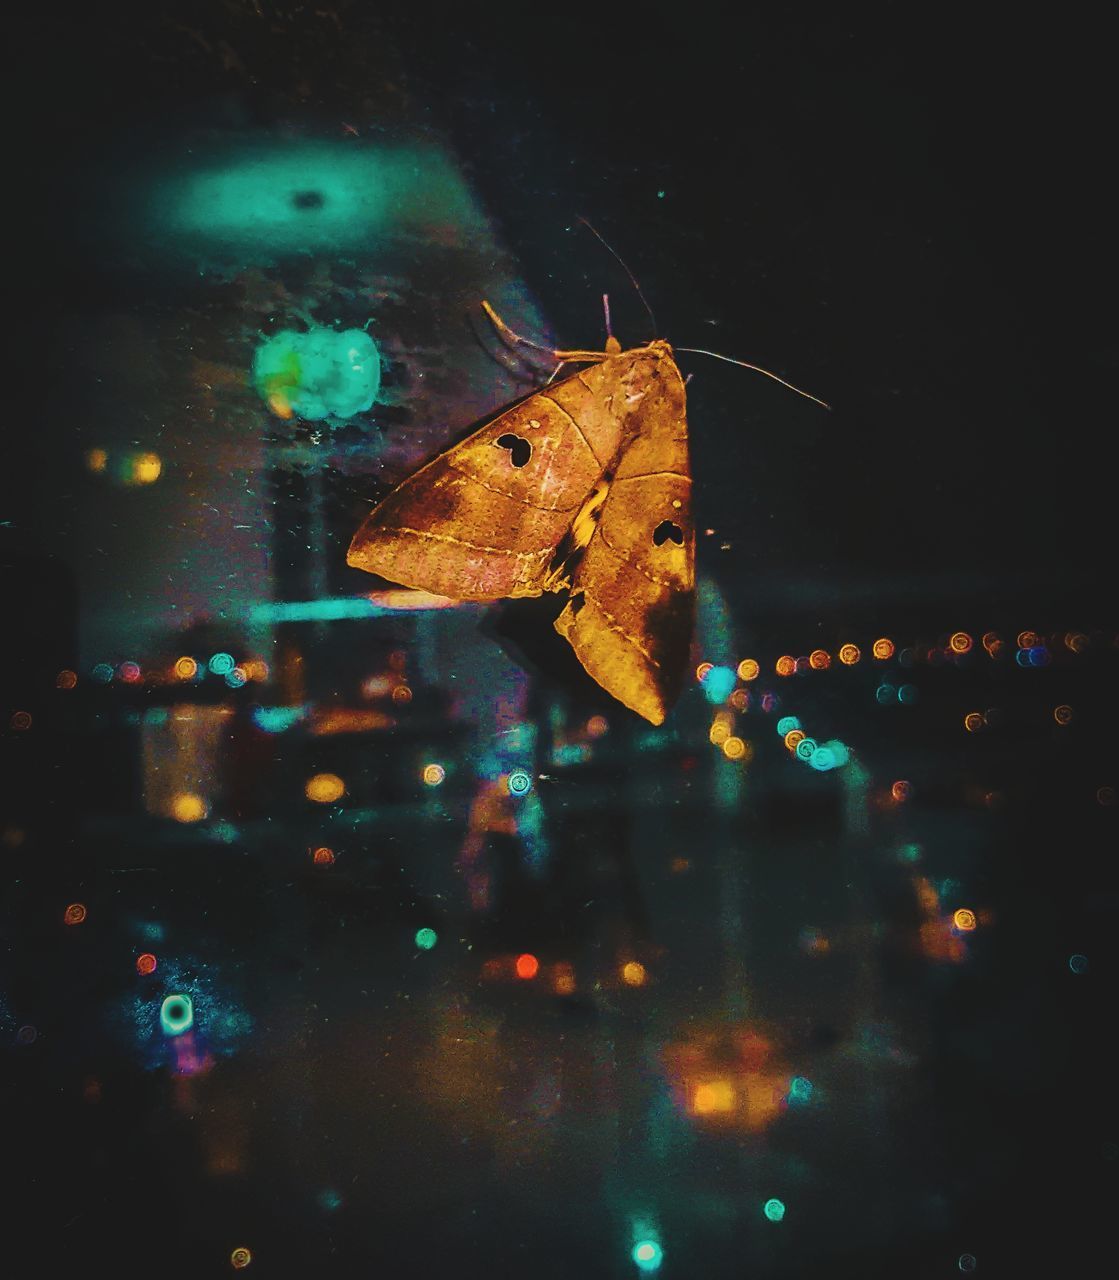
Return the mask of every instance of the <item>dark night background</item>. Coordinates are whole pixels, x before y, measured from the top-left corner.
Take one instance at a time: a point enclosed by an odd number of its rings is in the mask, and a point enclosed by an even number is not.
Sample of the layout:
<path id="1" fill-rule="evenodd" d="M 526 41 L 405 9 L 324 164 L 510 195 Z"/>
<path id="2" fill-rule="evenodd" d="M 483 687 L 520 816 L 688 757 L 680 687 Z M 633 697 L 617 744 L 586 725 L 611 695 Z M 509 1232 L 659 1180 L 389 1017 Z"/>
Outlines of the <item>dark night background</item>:
<path id="1" fill-rule="evenodd" d="M 114 287 L 121 306 L 144 305 L 142 275 L 107 282 L 85 214 L 131 149 L 235 118 L 242 129 L 336 131 L 338 121 L 381 119 L 430 131 L 446 141 L 561 344 L 596 346 L 605 291 L 624 346 L 658 337 L 761 364 L 832 404 L 830 413 L 759 376 L 697 355 L 684 356 L 699 527 L 698 566 L 717 583 L 736 627 L 760 653 L 888 630 L 927 637 L 954 629 L 1090 633 L 1091 661 L 1045 698 L 1074 703 L 1083 735 L 1074 751 L 1035 729 L 1029 697 L 1001 688 L 1013 723 L 1028 726 L 987 769 L 1009 801 L 981 870 L 960 874 L 1000 923 L 968 968 L 931 977 L 900 966 L 885 983 L 927 1036 L 896 1176 L 931 1185 L 949 1208 L 922 1233 L 877 1221 L 831 1235 L 816 1254 L 745 1252 L 737 1270 L 730 1227 L 708 1254 L 666 1250 L 665 1276 L 953 1276 L 970 1253 L 980 1276 L 1017 1276 L 1036 1261 L 1056 1276 L 1096 1274 L 1119 1171 L 1113 1058 L 1116 814 L 1090 798 L 1117 779 L 1113 441 L 1118 357 L 1113 47 L 1087 7 L 1028 17 L 890 4 L 852 13 L 759 6 L 524 6 L 495 14 L 419 5 L 205 3 L 24 11 L 9 34 L 8 212 L 26 221 L 8 240 L 8 316 L 17 394 L 5 417 L 0 551 L 6 576 L 4 711 L 21 704 L 31 665 L 55 672 L 76 604 L 39 533 L 60 495 L 53 469 L 58 438 L 40 435 L 42 388 L 67 376 L 48 337 L 56 308 L 86 309 Z M 286 1208 L 296 1178 L 237 1193 L 238 1215 L 179 1168 L 179 1118 L 157 1123 L 156 1077 L 113 1059 L 91 1010 L 112 984 L 91 978 L 80 990 L 68 1052 L 99 1062 L 110 1116 L 84 1117 L 83 1066 L 38 1068 L 4 1049 L 9 1174 L 28 1189 L 5 1226 L 6 1251 L 38 1257 L 39 1274 L 72 1274 L 80 1263 L 143 1275 L 225 1275 L 246 1221 L 255 1227 L 251 1274 L 356 1274 L 362 1266 L 436 1265 L 463 1275 L 622 1276 L 600 1257 L 593 1201 L 576 1247 L 546 1214 L 503 1252 L 501 1186 L 485 1184 L 498 1211 L 474 1237 L 446 1204 L 432 1218 L 407 1174 L 380 1252 L 351 1224 L 330 1235 Z M 81 858 L 79 814 L 46 799 L 58 825 L 57 857 L 3 868 L 6 990 L 34 992 L 60 1023 L 68 973 L 49 931 L 20 913 L 69 893 Z M 918 745 L 938 759 L 937 805 L 976 762 L 975 747 L 935 721 L 935 706 L 972 704 L 930 674 Z M 182 896 L 255 919 L 258 873 L 187 869 Z M 358 889 L 315 908 L 319 942 L 334 909 L 359 930 L 377 917 Z M 257 942 L 257 987 L 297 966 L 285 939 Z M 577 221 L 581 214 L 625 257 L 657 315 L 657 334 L 616 262 Z M 877 920 L 897 923 L 895 890 L 884 876 L 867 890 Z M 56 744 L 40 757 L 72 778 L 84 772 L 78 749 Z M 929 822 L 954 821 L 953 848 L 971 840 L 970 819 L 931 812 Z M 95 1226 L 100 1180 L 121 1190 Z M 408 1146 L 409 1120 L 397 1117 L 384 1142 Z M 1091 973 L 1069 980 L 1069 954 L 1089 954 Z M 284 1118 L 293 1133 L 346 1118 Z M 7 766 L 8 790 L 42 777 Z M 704 1176 L 730 1159 L 722 1148 L 703 1157 Z M 865 1151 L 851 1154 L 852 1181 L 866 1176 Z M 832 1173 L 843 1178 L 844 1146 L 837 1140 Z M 437 1245 L 445 1212 L 453 1245 Z"/>

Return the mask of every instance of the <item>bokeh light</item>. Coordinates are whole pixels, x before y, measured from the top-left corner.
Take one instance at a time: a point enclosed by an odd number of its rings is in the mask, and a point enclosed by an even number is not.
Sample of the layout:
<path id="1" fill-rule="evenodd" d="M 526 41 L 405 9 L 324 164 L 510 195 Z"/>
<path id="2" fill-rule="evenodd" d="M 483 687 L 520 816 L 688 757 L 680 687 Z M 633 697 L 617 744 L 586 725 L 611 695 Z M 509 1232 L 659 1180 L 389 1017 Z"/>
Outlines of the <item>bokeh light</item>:
<path id="1" fill-rule="evenodd" d="M 702 683 L 706 700 L 713 705 L 720 705 L 724 703 L 732 691 L 736 680 L 736 672 L 730 667 L 716 665 L 711 667 L 704 677 Z"/>
<path id="2" fill-rule="evenodd" d="M 518 797 L 527 794 L 532 786 L 532 777 L 525 769 L 516 769 L 509 774 L 507 785 L 510 794 Z"/>
<path id="3" fill-rule="evenodd" d="M 742 738 L 730 735 L 722 745 L 722 750 L 725 757 L 731 760 L 744 760 L 748 754 L 748 745 Z"/>
<path id="4" fill-rule="evenodd" d="M 962 908 L 955 911 L 953 918 L 953 922 L 956 928 L 961 931 L 966 932 L 975 931 L 977 924 L 977 919 L 974 912 L 966 908 Z"/>
<path id="5" fill-rule="evenodd" d="M 73 670 L 65 669 L 58 673 L 56 680 L 56 687 L 65 690 L 73 689 L 77 683 L 77 675 Z"/>
<path id="6" fill-rule="evenodd" d="M 114 668 L 108 663 L 103 662 L 95 665 L 92 670 L 91 675 L 93 679 L 103 684 L 107 684 L 112 680 L 114 673 Z"/>
<path id="7" fill-rule="evenodd" d="M 1069 724 L 1073 718 L 1073 711 L 1070 705 L 1062 704 L 1056 707 L 1053 712 L 1054 719 L 1059 725 L 1064 726 Z"/>
<path id="8" fill-rule="evenodd" d="M 713 668 L 714 664 L 708 661 L 704 661 L 697 665 L 695 672 L 695 678 L 698 683 L 702 684 L 708 674 Z"/>
<path id="9" fill-rule="evenodd" d="M 890 659 L 895 654 L 895 646 L 893 641 L 886 637 L 882 637 L 875 640 L 872 647 L 872 653 L 874 658 L 880 661 L 884 661 Z"/>
<path id="10" fill-rule="evenodd" d="M 422 775 L 422 779 L 425 785 L 429 787 L 437 787 L 445 780 L 446 774 L 446 770 L 442 765 L 435 763 L 428 763 L 423 766 Z"/>
<path id="11" fill-rule="evenodd" d="M 692 1100 L 692 1109 L 695 1114 L 700 1116 L 732 1113 L 737 1106 L 737 1095 L 732 1083 L 724 1078 L 697 1083 Z"/>
<path id="12" fill-rule="evenodd" d="M 320 773 L 311 777 L 305 785 L 305 793 L 308 799 L 316 803 L 329 804 L 338 801 L 345 793 L 345 785 L 342 779 L 333 773 Z"/>
<path id="13" fill-rule="evenodd" d="M 232 1250 L 230 1258 L 231 1265 L 236 1269 L 242 1269 L 248 1266 L 251 1262 L 252 1258 L 251 1251 L 245 1247 L 238 1247 Z"/>
<path id="14" fill-rule="evenodd" d="M 515 971 L 518 978 L 528 980 L 535 978 L 539 970 L 539 962 L 536 956 L 530 953 L 523 953 L 516 958 L 515 965 Z"/>
<path id="15" fill-rule="evenodd" d="M 904 705 L 909 706 L 914 704 L 918 700 L 919 694 L 919 690 L 915 685 L 906 683 L 898 688 L 897 695 L 898 702 Z"/>
<path id="16" fill-rule="evenodd" d="M 235 665 L 233 656 L 226 652 L 217 652 L 210 657 L 208 664 L 209 671 L 213 674 L 223 676 L 232 671 Z"/>
<path id="17" fill-rule="evenodd" d="M 904 780 L 899 780 L 894 782 L 891 788 L 891 795 L 895 801 L 901 803 L 910 799 L 913 793 L 913 788 L 911 782 Z"/>
<path id="18" fill-rule="evenodd" d="M 814 1089 L 810 1080 L 801 1076 L 796 1076 L 791 1079 L 788 1094 L 788 1098 L 791 1103 L 800 1104 L 806 1103 L 811 1099 Z"/>
<path id="19" fill-rule="evenodd" d="M 33 719 L 30 713 L 26 711 L 20 710 L 15 712 L 11 715 L 9 723 L 12 730 L 18 732 L 22 732 L 30 729 L 33 723 Z"/>
<path id="20" fill-rule="evenodd" d="M 721 715 L 715 718 L 709 730 L 709 740 L 713 745 L 722 746 L 731 735 L 732 723 L 732 717 Z"/>
<path id="21" fill-rule="evenodd" d="M 336 857 L 334 850 L 327 846 L 319 846 L 314 849 L 312 853 L 312 860 L 315 866 L 330 866 L 334 864 Z"/>
<path id="22" fill-rule="evenodd" d="M 108 455 L 106 450 L 102 448 L 94 448 L 87 451 L 85 456 L 87 468 L 94 473 L 101 473 L 105 471 L 108 463 Z"/>
<path id="23" fill-rule="evenodd" d="M 553 990 L 560 995 L 569 995 L 575 992 L 576 986 L 575 972 L 573 966 L 568 962 L 559 962 L 554 966 L 553 977 Z"/>
<path id="24" fill-rule="evenodd" d="M 814 670 L 825 670 L 829 668 L 831 664 L 831 658 L 827 651 L 820 649 L 816 649 L 811 652 L 809 656 L 809 665 Z"/>
<path id="25" fill-rule="evenodd" d="M 1071 956 L 1068 963 L 1071 972 L 1077 975 L 1081 975 L 1087 973 L 1089 966 L 1088 956 L 1079 953 Z"/>
<path id="26" fill-rule="evenodd" d="M 158 455 L 150 452 L 145 452 L 134 456 L 131 460 L 131 482 L 140 485 L 145 485 L 153 483 L 158 480 L 162 472 L 162 462 Z"/>
<path id="27" fill-rule="evenodd" d="M 178 993 L 169 995 L 162 1002 L 160 1012 L 161 1027 L 166 1035 L 174 1037 L 183 1034 L 191 1028 L 194 1020 L 193 1003 L 189 995 Z"/>
<path id="28" fill-rule="evenodd" d="M 431 950 L 436 945 L 437 939 L 437 935 L 435 930 L 429 927 L 422 927 L 416 933 L 414 938 L 415 944 L 421 950 Z"/>
<path id="29" fill-rule="evenodd" d="M 1024 630 L 1017 636 L 1017 647 L 1020 649 L 1030 649 L 1039 645 L 1041 641 L 1037 633 L 1031 630 Z"/>
<path id="30" fill-rule="evenodd" d="M 79 925 L 85 921 L 87 917 L 87 909 L 83 903 L 72 903 L 65 908 L 64 917 L 64 923 L 69 926 Z"/>
<path id="31" fill-rule="evenodd" d="M 786 1212 L 786 1207 L 780 1199 L 772 1198 L 765 1202 L 763 1209 L 764 1214 L 767 1219 L 772 1222 L 779 1222 L 783 1220 Z"/>
<path id="32" fill-rule="evenodd" d="M 634 1244 L 631 1254 L 632 1259 L 639 1269 L 645 1272 L 652 1272 L 658 1270 L 663 1260 L 663 1251 L 658 1242 L 650 1239 L 643 1239 Z"/>
<path id="33" fill-rule="evenodd" d="M 776 671 L 779 676 L 786 677 L 794 674 L 796 667 L 796 661 L 791 655 L 783 655 L 777 659 L 775 666 Z"/>
<path id="34" fill-rule="evenodd" d="M 796 743 L 795 752 L 798 758 L 803 761 L 809 760 L 818 748 L 817 742 L 811 737 L 804 736 Z"/>
<path id="35" fill-rule="evenodd" d="M 966 714 L 964 718 L 964 725 L 968 732 L 974 733 L 979 731 L 984 727 L 985 721 L 983 714 L 975 711 Z"/>
<path id="36" fill-rule="evenodd" d="M 778 719 L 776 726 L 776 730 L 779 735 L 783 737 L 793 730 L 801 728 L 800 722 L 798 718 L 789 714 Z"/>
<path id="37" fill-rule="evenodd" d="M 967 632 L 959 631 L 951 635 L 949 642 L 949 646 L 952 651 L 958 654 L 964 654 L 970 651 L 973 646 L 973 639 Z"/>
<path id="38" fill-rule="evenodd" d="M 839 651 L 839 659 L 842 664 L 850 666 L 858 663 L 860 659 L 861 655 L 859 648 L 851 643 L 843 645 Z"/>
<path id="39" fill-rule="evenodd" d="M 178 678 L 182 680 L 191 680 L 197 675 L 199 668 L 199 664 L 193 657 L 187 656 L 183 656 L 178 658 L 175 664 L 175 673 Z"/>
<path id="40" fill-rule="evenodd" d="M 157 965 L 157 959 L 155 955 L 151 953 L 143 953 L 137 957 L 135 968 L 137 972 L 140 976 L 148 976 L 155 972 Z"/>
<path id="41" fill-rule="evenodd" d="M 756 679 L 760 672 L 760 665 L 754 658 L 748 658 L 743 660 L 738 664 L 737 673 L 740 679 L 746 682 Z"/>
<path id="42" fill-rule="evenodd" d="M 622 966 L 622 980 L 629 986 L 643 986 L 647 980 L 647 972 L 644 966 L 638 961 L 629 961 Z"/>
<path id="43" fill-rule="evenodd" d="M 120 664 L 118 671 L 119 676 L 122 681 L 126 683 L 136 683 L 140 681 L 142 677 L 142 672 L 139 664 L 133 661 L 127 661 Z"/>
<path id="44" fill-rule="evenodd" d="M 806 736 L 803 730 L 797 728 L 789 731 L 784 737 L 784 743 L 787 749 L 792 752 L 796 751 L 800 743 Z"/>
<path id="45" fill-rule="evenodd" d="M 392 701 L 399 705 L 406 705 L 412 701 L 413 695 L 412 689 L 407 684 L 400 684 L 393 688 L 391 695 Z"/>
<path id="46" fill-rule="evenodd" d="M 176 821 L 186 824 L 202 821 L 207 815 L 207 805 L 204 798 L 194 793 L 182 792 L 176 794 L 171 800 L 171 815 Z"/>
<path id="47" fill-rule="evenodd" d="M 599 715 L 594 715 L 588 719 L 585 728 L 587 736 L 597 739 L 608 733 L 609 723 L 605 716 Z"/>
<path id="48" fill-rule="evenodd" d="M 891 705 L 896 701 L 897 692 L 894 685 L 887 683 L 882 683 L 876 690 L 876 699 L 879 704 L 884 705 Z"/>

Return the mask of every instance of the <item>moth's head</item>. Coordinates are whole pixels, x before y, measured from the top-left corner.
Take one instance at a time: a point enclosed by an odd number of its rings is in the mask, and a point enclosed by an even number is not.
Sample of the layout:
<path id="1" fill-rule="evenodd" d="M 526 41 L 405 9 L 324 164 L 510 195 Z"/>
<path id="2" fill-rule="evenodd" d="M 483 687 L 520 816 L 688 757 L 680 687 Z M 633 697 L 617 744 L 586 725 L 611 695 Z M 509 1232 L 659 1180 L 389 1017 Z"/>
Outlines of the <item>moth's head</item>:
<path id="1" fill-rule="evenodd" d="M 657 358 L 663 358 L 674 359 L 674 354 L 671 346 L 665 339 L 654 339 L 646 345 L 645 350 Z"/>

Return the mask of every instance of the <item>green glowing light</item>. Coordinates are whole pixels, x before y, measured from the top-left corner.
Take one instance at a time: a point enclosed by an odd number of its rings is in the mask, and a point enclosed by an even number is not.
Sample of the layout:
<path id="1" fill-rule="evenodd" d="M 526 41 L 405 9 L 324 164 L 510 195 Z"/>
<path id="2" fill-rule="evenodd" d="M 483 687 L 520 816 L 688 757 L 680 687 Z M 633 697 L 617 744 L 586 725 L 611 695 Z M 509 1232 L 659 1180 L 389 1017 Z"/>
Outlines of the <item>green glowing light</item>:
<path id="1" fill-rule="evenodd" d="M 208 666 L 210 671 L 216 675 L 225 675 L 233 670 L 235 664 L 232 655 L 224 652 L 220 652 L 214 654 L 209 660 Z"/>
<path id="2" fill-rule="evenodd" d="M 736 670 L 726 666 L 712 666 L 703 677 L 702 683 L 706 700 L 713 705 L 720 705 L 725 702 L 734 688 L 737 680 Z"/>
<path id="3" fill-rule="evenodd" d="M 356 251 L 369 252 L 377 243 L 410 229 L 445 228 L 465 238 L 480 227 L 480 217 L 454 158 L 432 145 L 386 147 L 355 140 L 283 142 L 200 148 L 185 157 L 173 157 L 166 175 L 157 175 L 144 192 L 144 232 L 166 251 L 236 254 L 243 261 L 270 261 L 283 254 Z"/>
<path id="4" fill-rule="evenodd" d="M 783 1220 L 786 1210 L 784 1203 L 780 1200 L 776 1198 L 771 1198 L 764 1203 L 763 1211 L 767 1219 L 773 1222 L 779 1222 Z"/>
<path id="5" fill-rule="evenodd" d="M 663 1260 L 663 1251 L 659 1243 L 649 1238 L 638 1242 L 634 1245 L 631 1255 L 632 1259 L 641 1271 L 648 1272 L 656 1271 L 660 1267 Z"/>
<path id="6" fill-rule="evenodd" d="M 260 602 L 249 607 L 250 625 L 267 625 L 290 622 L 315 622 L 395 616 L 402 612 L 402 608 L 377 604 L 364 597 L 337 597 L 295 602 Z M 426 612 L 445 607 L 445 603 L 431 603 L 426 605 L 408 604 L 407 613 Z"/>
<path id="7" fill-rule="evenodd" d="M 805 1103 L 809 1101 L 813 1093 L 813 1085 L 807 1078 L 798 1076 L 791 1079 L 789 1090 L 789 1101 L 797 1103 Z"/>
<path id="8" fill-rule="evenodd" d="M 511 794 L 518 796 L 523 796 L 531 789 L 532 781 L 530 774 L 521 768 L 511 772 L 508 779 L 508 788 Z"/>
<path id="9" fill-rule="evenodd" d="M 423 950 L 430 950 L 436 945 L 437 939 L 437 935 L 435 931 L 429 927 L 423 927 L 416 932 L 415 937 L 415 942 L 416 946 Z"/>
<path id="10" fill-rule="evenodd" d="M 778 721 L 776 727 L 778 735 L 783 738 L 791 731 L 798 730 L 802 727 L 798 718 L 794 716 L 789 715 L 781 717 Z"/>
<path id="11" fill-rule="evenodd" d="M 192 1000 L 189 996 L 182 994 L 174 994 L 165 998 L 161 1006 L 160 1014 L 161 1026 L 165 1034 L 172 1036 L 180 1035 L 189 1030 L 193 1024 L 194 1017 Z"/>
<path id="12" fill-rule="evenodd" d="M 370 409 L 380 388 L 381 362 L 377 347 L 367 333 L 358 328 L 339 331 L 315 325 L 306 332 L 283 330 L 256 348 L 252 369 L 254 385 L 264 401 L 281 418 L 296 416 L 313 422 L 327 418 L 345 419 Z"/>

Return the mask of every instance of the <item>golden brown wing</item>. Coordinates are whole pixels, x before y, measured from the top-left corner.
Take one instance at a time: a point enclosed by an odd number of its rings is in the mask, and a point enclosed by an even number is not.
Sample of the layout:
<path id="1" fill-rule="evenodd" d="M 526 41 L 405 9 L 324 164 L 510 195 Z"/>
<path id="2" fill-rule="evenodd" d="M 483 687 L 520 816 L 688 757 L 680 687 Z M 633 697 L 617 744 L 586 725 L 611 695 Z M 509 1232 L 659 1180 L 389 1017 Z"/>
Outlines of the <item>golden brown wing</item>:
<path id="1" fill-rule="evenodd" d="M 654 724 L 660 724 L 681 690 L 687 667 L 694 619 L 694 537 L 684 386 L 670 353 L 639 369 L 626 395 L 638 396 L 623 449 L 598 514 L 597 525 L 572 573 L 569 602 L 554 625 L 569 640 L 586 671 L 613 696 Z"/>
<path id="2" fill-rule="evenodd" d="M 638 354 L 631 352 L 611 357 L 533 395 L 508 410 L 407 478 L 368 516 L 354 536 L 346 562 L 402 584 L 458 599 L 485 600 L 542 594 L 556 548 L 587 497 L 617 453 L 629 407 L 613 393 Z"/>

